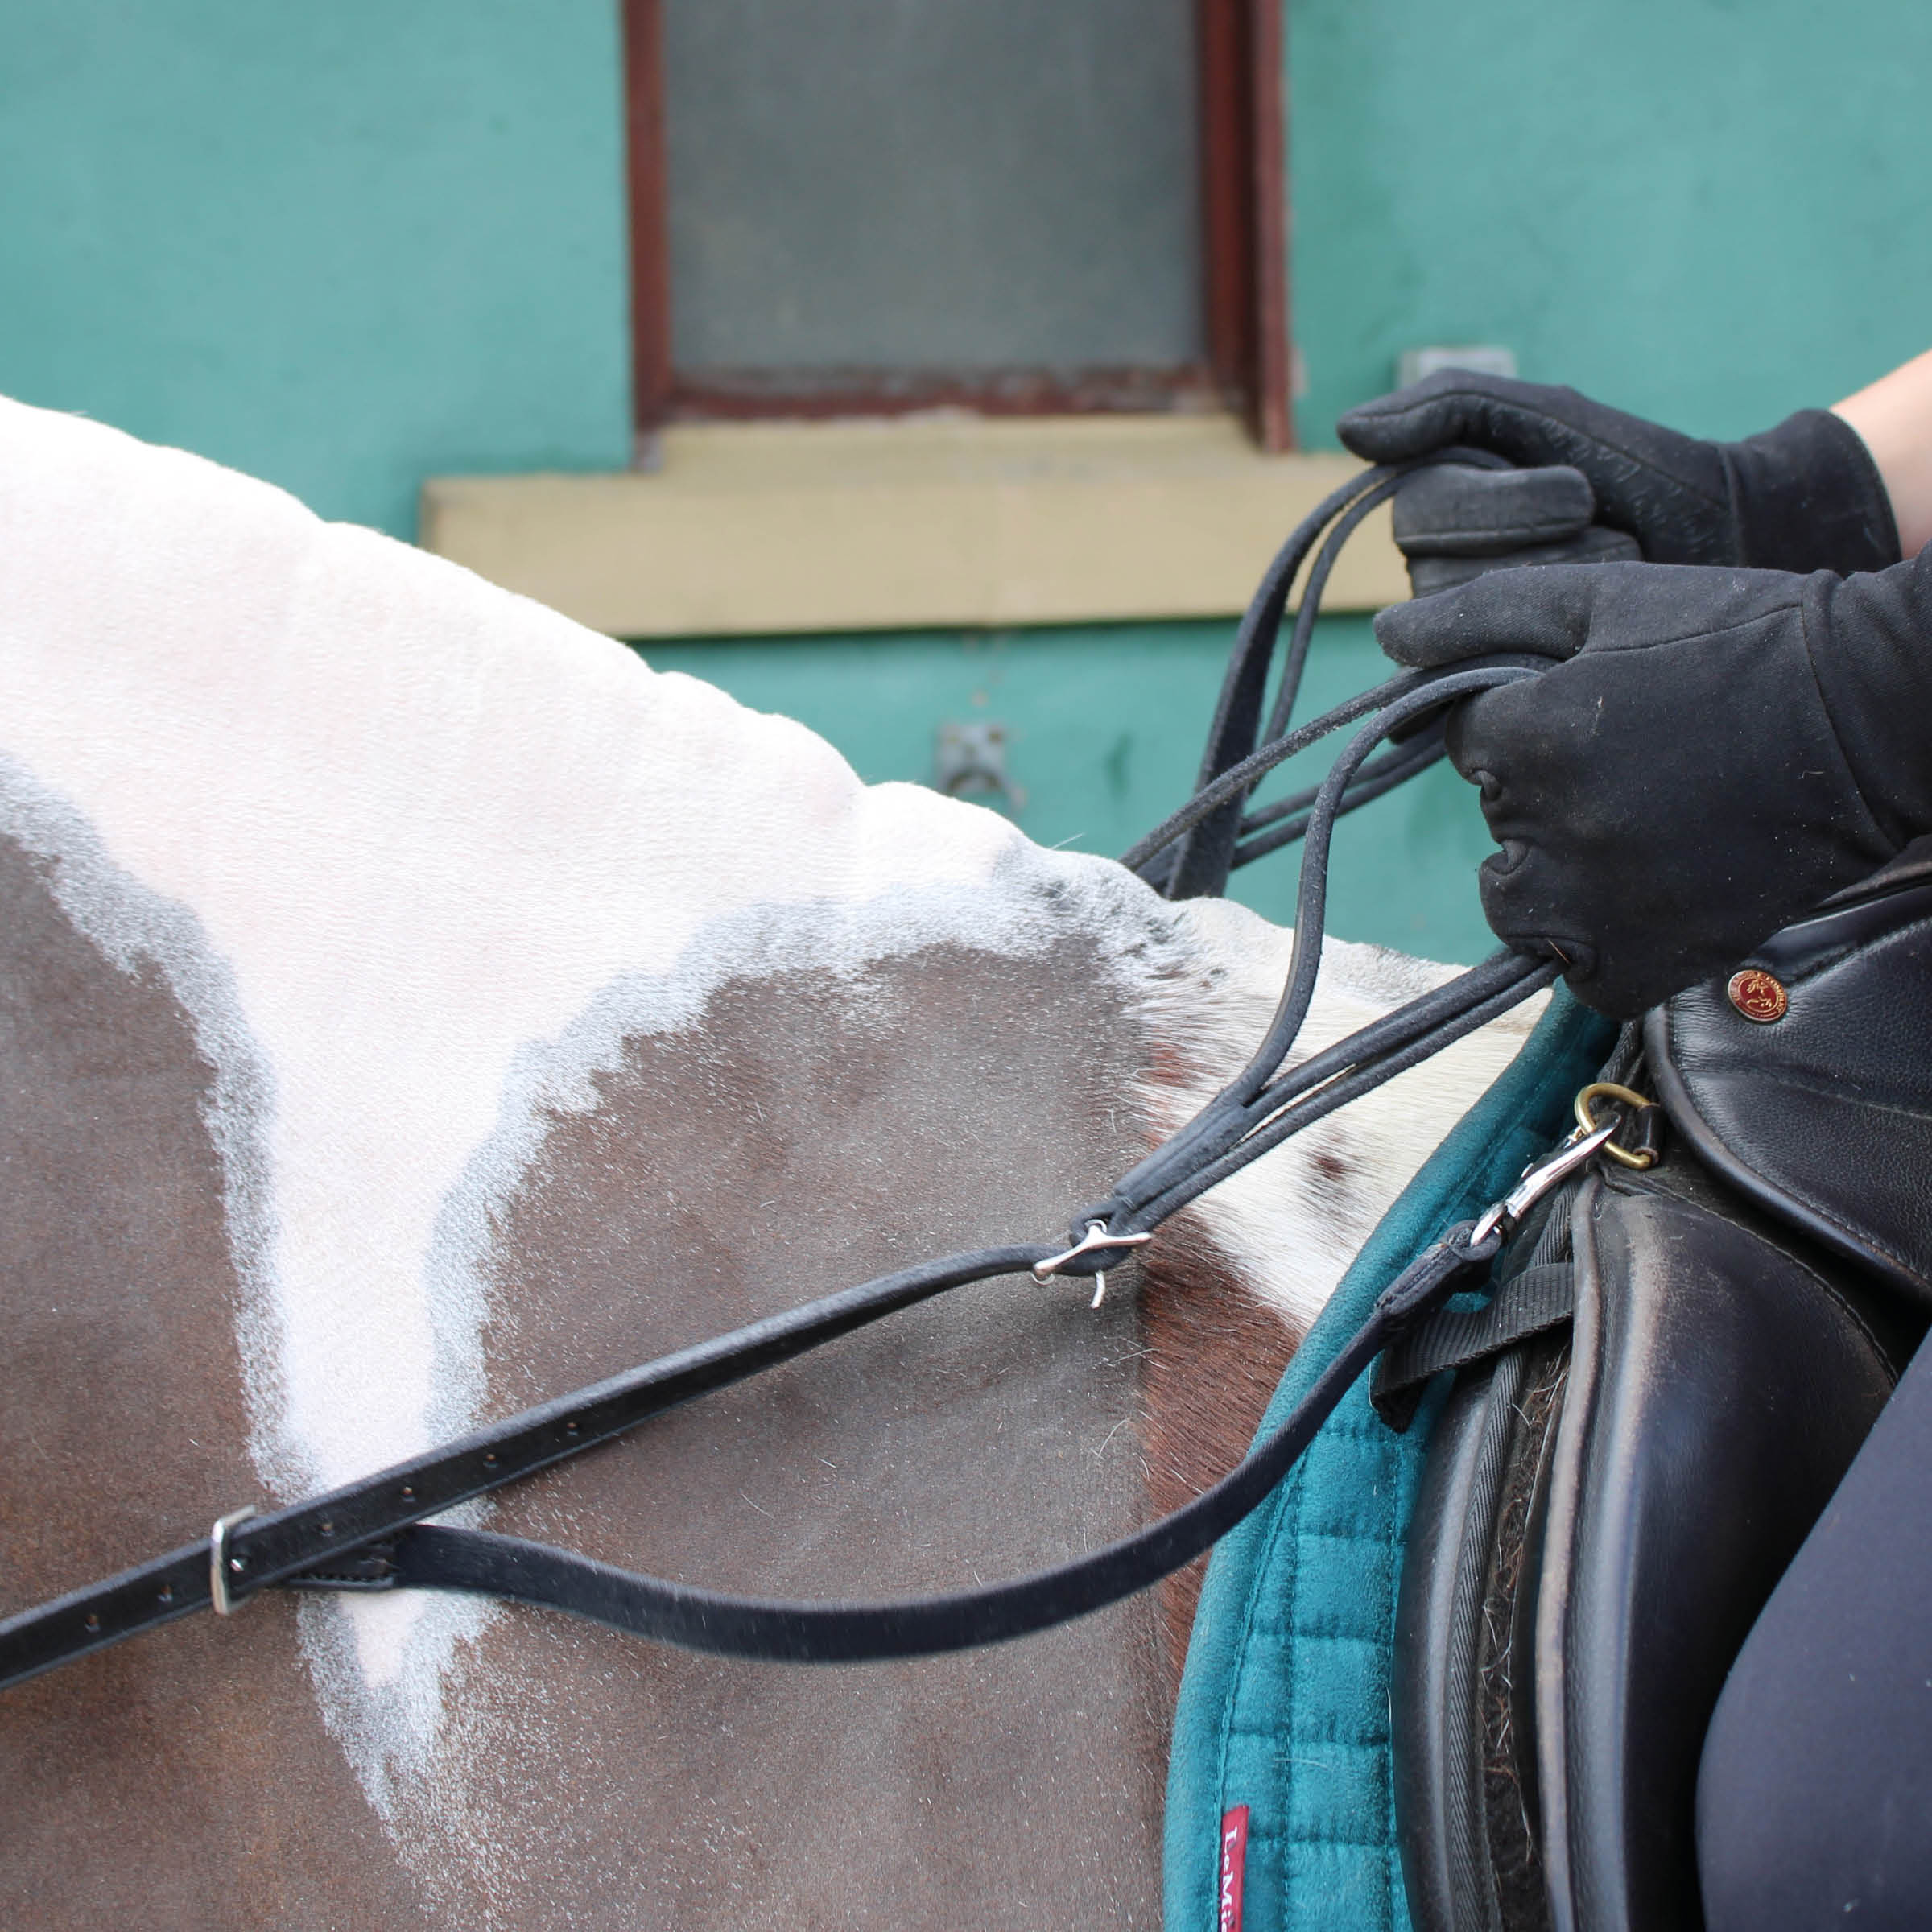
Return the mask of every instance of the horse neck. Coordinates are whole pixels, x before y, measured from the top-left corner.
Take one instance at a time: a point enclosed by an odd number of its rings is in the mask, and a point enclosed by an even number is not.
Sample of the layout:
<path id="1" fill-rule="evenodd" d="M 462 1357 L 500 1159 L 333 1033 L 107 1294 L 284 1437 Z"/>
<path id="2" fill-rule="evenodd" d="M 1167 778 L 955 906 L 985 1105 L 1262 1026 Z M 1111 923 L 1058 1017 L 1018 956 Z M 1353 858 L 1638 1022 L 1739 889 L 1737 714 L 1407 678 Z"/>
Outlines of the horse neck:
<path id="1" fill-rule="evenodd" d="M 35 1229 L 36 1267 L 10 1275 L 5 1509 L 27 1536 L 7 1588 L 31 1601 L 192 1534 L 221 1509 L 348 1480 L 482 1419 L 912 1257 L 1055 1232 L 1232 1071 L 1265 1026 L 1286 939 L 1232 907 L 1166 906 L 1104 861 L 1037 852 L 995 815 L 907 786 L 865 787 L 824 744 L 398 545 L 319 523 L 275 492 L 97 427 L 0 407 L 0 514 L 16 539 L 0 597 L 10 705 L 0 726 L 0 857 L 9 870 L 10 1089 L 34 1096 L 16 1117 L 10 1224 Z M 1058 1900 L 1084 1920 L 1146 1917 L 1156 1888 L 1162 1739 L 1191 1605 L 1185 1586 L 1030 1645 L 900 1670 L 790 1674 L 710 1662 L 452 1599 L 274 1602 L 109 1653 L 29 1694 L 6 1747 L 44 1766 L 0 1870 L 0 1897 L 25 1896 L 56 1858 L 75 1872 L 76 1922 L 234 1877 L 140 1781 L 141 1739 L 213 1698 L 248 1747 L 184 1769 L 199 1811 L 271 1835 L 324 1924 L 429 1911 L 459 1924 L 866 1919 L 921 1895 L 948 1922 L 997 1922 Z M 674 1418 L 499 1505 L 502 1526 L 724 1587 L 845 1596 L 939 1587 L 1044 1562 L 1128 1528 L 1230 1462 L 1357 1239 L 1498 1053 L 1492 1045 L 1279 1153 L 1189 1211 L 1097 1312 L 1079 1286 L 992 1283 Z M 1336 947 L 1311 1024 L 1323 1040 L 1387 1005 L 1424 968 Z M 708 1892 L 698 1867 L 720 1836 L 751 1849 L 732 1887 Z M 276 1922 L 275 1888 L 217 1901 L 240 1922 Z M 105 1804 L 122 1827 L 112 1860 L 76 1833 Z M 933 1818 L 973 1820 L 934 1851 Z"/>

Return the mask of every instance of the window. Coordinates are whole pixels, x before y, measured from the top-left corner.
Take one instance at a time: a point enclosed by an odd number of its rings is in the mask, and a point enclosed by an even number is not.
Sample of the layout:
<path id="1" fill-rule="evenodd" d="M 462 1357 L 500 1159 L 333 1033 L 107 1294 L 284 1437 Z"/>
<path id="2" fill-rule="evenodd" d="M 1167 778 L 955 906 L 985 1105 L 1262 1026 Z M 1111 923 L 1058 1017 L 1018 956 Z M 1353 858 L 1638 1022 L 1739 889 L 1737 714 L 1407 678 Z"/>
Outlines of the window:
<path id="1" fill-rule="evenodd" d="M 641 436 L 675 419 L 885 415 L 946 405 L 1010 415 L 1238 407 L 1268 449 L 1289 445 L 1280 7 L 1270 0 L 627 0 L 635 387 Z"/>

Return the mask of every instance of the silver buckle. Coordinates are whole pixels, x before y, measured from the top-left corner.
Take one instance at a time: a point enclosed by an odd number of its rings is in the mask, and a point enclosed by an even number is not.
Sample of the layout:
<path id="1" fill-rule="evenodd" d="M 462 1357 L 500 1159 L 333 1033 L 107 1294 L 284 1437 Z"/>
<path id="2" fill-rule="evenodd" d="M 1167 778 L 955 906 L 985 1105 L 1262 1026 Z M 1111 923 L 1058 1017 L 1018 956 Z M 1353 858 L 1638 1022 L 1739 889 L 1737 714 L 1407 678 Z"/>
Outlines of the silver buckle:
<path id="1" fill-rule="evenodd" d="M 258 1515 L 258 1508 L 251 1504 L 218 1518 L 211 1529 L 209 1541 L 209 1583 L 212 1607 L 217 1616 L 229 1616 L 238 1606 L 231 1596 L 228 1581 L 230 1571 L 237 1575 L 246 1568 L 245 1560 L 229 1554 L 229 1539 L 233 1530 L 242 1523 Z"/>

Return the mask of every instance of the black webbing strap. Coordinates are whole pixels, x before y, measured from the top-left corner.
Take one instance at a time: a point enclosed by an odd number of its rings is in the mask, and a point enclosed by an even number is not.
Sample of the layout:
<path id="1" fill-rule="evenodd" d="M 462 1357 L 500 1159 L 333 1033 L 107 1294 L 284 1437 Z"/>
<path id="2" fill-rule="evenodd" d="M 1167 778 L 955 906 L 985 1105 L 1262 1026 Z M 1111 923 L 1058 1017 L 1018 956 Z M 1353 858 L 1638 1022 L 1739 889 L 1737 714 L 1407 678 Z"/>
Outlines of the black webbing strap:
<path id="1" fill-rule="evenodd" d="M 1465 1368 L 1572 1319 L 1575 1307 L 1575 1281 L 1573 1264 L 1563 1261 L 1526 1267 L 1506 1279 L 1483 1307 L 1474 1310 L 1439 1309 L 1395 1340 L 1378 1364 L 1371 1390 L 1372 1400 L 1382 1420 L 1400 1433 L 1408 1429 L 1428 1381 L 1439 1373 Z"/>

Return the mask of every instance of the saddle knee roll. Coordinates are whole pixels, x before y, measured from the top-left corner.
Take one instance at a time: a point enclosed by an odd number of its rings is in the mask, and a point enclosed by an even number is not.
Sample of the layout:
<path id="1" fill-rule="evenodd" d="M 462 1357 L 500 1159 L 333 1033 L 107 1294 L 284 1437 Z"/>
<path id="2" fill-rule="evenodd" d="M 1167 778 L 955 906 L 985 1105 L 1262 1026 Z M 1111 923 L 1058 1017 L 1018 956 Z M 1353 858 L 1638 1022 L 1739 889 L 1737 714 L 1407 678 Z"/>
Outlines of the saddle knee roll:
<path id="1" fill-rule="evenodd" d="M 1726 1674 L 1755 1617 L 1849 1463 L 1896 1380 L 1894 1360 L 1842 1272 L 1738 1207 L 1682 1160 L 1647 1175 L 1590 1176 L 1567 1206 L 1575 1309 L 1571 1330 L 1546 1331 L 1461 1373 L 1437 1422 L 1408 1545 L 1398 1613 L 1393 1703 L 1397 1823 L 1412 1919 L 1420 1932 L 1665 1932 L 1700 1925 L 1693 1826 L 1700 1741 Z"/>

